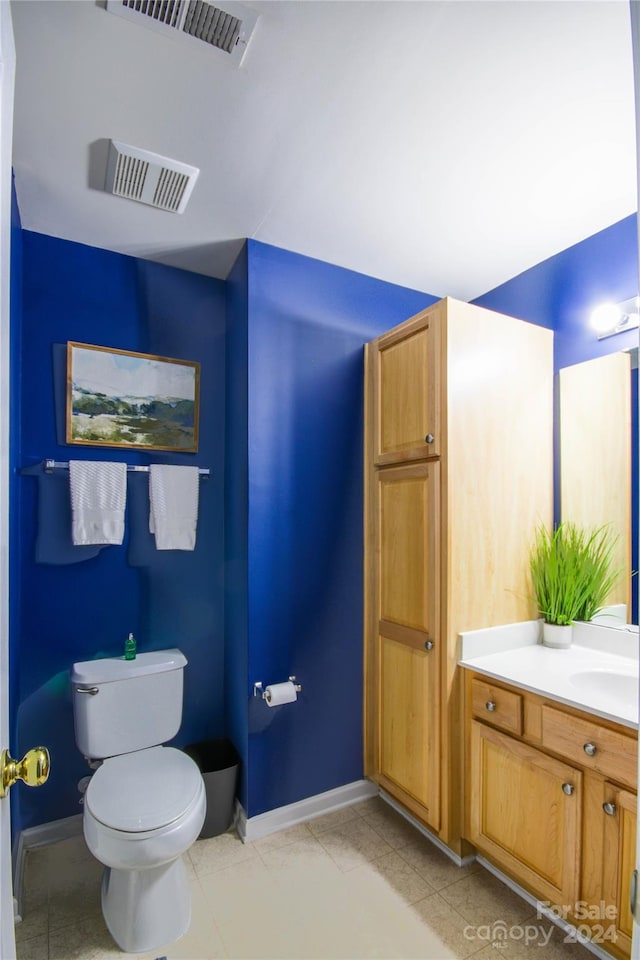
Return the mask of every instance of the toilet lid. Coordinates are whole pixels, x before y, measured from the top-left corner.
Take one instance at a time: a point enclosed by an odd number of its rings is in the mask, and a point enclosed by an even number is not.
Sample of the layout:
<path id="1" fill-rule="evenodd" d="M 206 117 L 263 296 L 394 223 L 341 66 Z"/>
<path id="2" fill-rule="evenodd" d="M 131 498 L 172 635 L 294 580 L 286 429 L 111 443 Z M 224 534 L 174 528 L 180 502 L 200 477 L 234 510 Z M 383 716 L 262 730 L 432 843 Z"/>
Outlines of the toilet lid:
<path id="1" fill-rule="evenodd" d="M 179 749 L 158 746 L 107 759 L 92 776 L 85 794 L 85 804 L 95 819 L 107 826 L 121 831 L 134 833 L 149 831 L 168 825 L 182 817 L 197 798 L 203 786 L 201 773 L 192 759 Z"/>

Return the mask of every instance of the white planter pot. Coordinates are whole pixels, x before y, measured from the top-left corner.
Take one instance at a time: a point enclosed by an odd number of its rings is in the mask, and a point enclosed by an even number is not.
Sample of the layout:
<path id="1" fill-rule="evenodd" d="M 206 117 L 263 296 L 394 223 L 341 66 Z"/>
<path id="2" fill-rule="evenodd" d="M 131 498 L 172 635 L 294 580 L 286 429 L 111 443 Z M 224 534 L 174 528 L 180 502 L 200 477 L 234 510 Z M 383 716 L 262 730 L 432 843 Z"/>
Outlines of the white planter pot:
<path id="1" fill-rule="evenodd" d="M 542 641 L 544 646 L 555 648 L 567 648 L 571 646 L 572 640 L 572 625 L 560 625 L 543 622 L 542 629 Z"/>

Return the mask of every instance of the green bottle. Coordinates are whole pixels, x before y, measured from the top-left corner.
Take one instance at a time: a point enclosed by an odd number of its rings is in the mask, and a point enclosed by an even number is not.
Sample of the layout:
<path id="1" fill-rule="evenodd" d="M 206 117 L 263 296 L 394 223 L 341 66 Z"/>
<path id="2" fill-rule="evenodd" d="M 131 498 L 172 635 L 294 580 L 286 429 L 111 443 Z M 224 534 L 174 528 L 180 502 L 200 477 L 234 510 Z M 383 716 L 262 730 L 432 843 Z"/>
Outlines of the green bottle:
<path id="1" fill-rule="evenodd" d="M 125 642 L 124 651 L 124 660 L 132 660 L 136 659 L 136 641 L 133 633 L 130 632 Z"/>

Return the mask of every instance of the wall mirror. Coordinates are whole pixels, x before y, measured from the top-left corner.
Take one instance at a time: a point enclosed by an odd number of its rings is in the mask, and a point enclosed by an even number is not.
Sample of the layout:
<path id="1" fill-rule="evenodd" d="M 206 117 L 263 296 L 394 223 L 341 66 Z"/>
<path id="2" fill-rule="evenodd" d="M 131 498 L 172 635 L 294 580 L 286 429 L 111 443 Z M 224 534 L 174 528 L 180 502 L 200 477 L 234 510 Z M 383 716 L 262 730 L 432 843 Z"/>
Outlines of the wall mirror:
<path id="1" fill-rule="evenodd" d="M 611 614 L 598 620 L 605 625 L 638 624 L 638 576 L 632 573 L 638 569 L 637 527 L 638 523 L 637 495 L 638 491 L 638 347 L 616 352 L 560 369 L 558 379 L 558 457 L 559 511 L 560 519 L 590 526 L 609 524 L 617 536 L 614 563 L 625 571 L 608 600 L 611 605 L 619 605 Z"/>

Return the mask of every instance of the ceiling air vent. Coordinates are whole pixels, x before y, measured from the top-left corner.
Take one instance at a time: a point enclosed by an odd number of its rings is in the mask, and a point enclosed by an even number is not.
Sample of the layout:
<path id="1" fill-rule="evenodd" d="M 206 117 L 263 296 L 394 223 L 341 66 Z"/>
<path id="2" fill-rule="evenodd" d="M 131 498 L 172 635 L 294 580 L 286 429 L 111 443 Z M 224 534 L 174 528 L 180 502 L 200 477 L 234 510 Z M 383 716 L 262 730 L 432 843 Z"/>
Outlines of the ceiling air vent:
<path id="1" fill-rule="evenodd" d="M 256 12 L 231 0 L 224 0 L 220 3 L 212 3 L 205 0 L 107 0 L 106 7 L 108 11 L 135 22 L 172 36 L 202 43 L 225 54 L 230 61 L 237 65 L 241 62 L 258 19 Z"/>
<path id="2" fill-rule="evenodd" d="M 105 187 L 106 191 L 115 195 L 138 201 L 169 212 L 183 213 L 199 174 L 200 169 L 118 141 L 110 140 Z"/>

